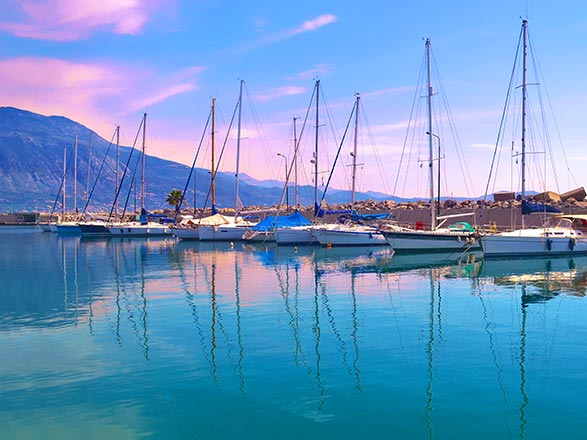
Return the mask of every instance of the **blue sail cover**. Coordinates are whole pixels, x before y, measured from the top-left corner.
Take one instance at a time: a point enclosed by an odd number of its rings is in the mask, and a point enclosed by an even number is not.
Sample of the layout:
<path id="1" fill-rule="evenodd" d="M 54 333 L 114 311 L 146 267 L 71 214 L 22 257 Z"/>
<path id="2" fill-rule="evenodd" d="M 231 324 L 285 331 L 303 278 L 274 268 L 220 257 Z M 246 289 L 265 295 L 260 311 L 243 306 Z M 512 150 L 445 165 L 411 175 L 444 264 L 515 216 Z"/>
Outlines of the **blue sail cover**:
<path id="1" fill-rule="evenodd" d="M 268 216 L 263 220 L 251 228 L 252 230 L 257 231 L 270 231 L 276 229 L 287 227 L 302 226 L 308 226 L 312 223 L 297 211 L 287 216 Z"/>
<path id="2" fill-rule="evenodd" d="M 522 215 L 525 215 L 533 213 L 542 213 L 546 212 L 557 213 L 561 213 L 562 211 L 555 207 L 546 204 L 540 203 L 541 204 L 535 203 L 531 203 L 525 200 L 522 200 Z"/>
<path id="3" fill-rule="evenodd" d="M 382 213 L 364 214 L 360 214 L 355 211 L 353 211 L 351 218 L 352 220 L 357 221 L 367 221 L 371 220 L 390 219 L 394 219 L 395 217 L 393 214 L 389 213 Z"/>
<path id="4" fill-rule="evenodd" d="M 350 210 L 325 210 L 320 206 L 317 204 L 315 204 L 315 216 L 318 217 L 323 217 L 324 215 L 331 214 L 350 214 L 353 212 Z"/>

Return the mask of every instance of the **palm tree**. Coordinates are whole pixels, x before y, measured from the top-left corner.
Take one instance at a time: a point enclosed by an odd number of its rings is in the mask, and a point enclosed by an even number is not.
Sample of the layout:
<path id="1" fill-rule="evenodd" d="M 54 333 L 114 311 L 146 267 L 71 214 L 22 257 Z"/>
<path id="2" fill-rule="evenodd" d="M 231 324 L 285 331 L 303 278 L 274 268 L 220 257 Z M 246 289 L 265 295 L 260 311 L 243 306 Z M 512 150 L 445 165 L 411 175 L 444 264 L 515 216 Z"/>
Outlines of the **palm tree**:
<path id="1" fill-rule="evenodd" d="M 175 207 L 175 212 L 177 213 L 179 211 L 180 205 L 181 200 L 182 202 L 183 193 L 181 190 L 173 189 L 175 190 L 171 190 L 166 199 L 166 203 Z M 186 204 L 185 199 L 182 204 Z"/>

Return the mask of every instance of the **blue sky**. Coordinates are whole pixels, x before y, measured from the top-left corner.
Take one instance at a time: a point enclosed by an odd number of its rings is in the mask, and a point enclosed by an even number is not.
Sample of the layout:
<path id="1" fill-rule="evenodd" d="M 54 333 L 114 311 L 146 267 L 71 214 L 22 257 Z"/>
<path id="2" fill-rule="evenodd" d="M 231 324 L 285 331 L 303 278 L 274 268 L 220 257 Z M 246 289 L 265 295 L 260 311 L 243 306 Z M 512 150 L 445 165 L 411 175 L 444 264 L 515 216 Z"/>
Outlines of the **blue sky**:
<path id="1" fill-rule="evenodd" d="M 583 185 L 581 173 L 586 164 L 584 122 L 586 87 L 584 77 L 587 43 L 587 4 L 580 1 L 450 1 L 398 2 L 304 1 L 294 2 L 263 1 L 101 0 L 58 1 L 1 0 L 0 37 L 3 49 L 0 59 L 0 105 L 14 106 L 48 115 L 60 114 L 81 122 L 109 140 L 116 124 L 120 124 L 126 145 L 131 143 L 144 110 L 149 113 L 148 154 L 191 164 L 214 95 L 218 104 L 218 141 L 222 141 L 238 92 L 239 78 L 246 81 L 241 170 L 259 179 L 283 179 L 283 161 L 278 152 L 292 159 L 292 118 L 303 116 L 311 95 L 315 77 L 320 79 L 330 118 L 323 116 L 321 131 L 321 171 L 329 170 L 356 94 L 360 91 L 367 124 L 362 125 L 358 180 L 360 190 L 394 191 L 401 196 L 427 196 L 427 168 L 421 165 L 426 153 L 421 140 L 403 160 L 399 186 L 395 183 L 423 55 L 425 38 L 430 38 L 441 83 L 433 86 L 446 94 L 466 164 L 464 173 L 449 133 L 434 127 L 443 145 L 442 184 L 445 195 L 476 196 L 484 193 L 523 16 L 528 16 L 532 45 L 537 54 L 555 115 L 566 156 L 560 154 L 556 126 L 550 126 L 555 161 L 558 165 L 558 186 L 549 171 L 528 172 L 530 189 L 564 191 Z M 509 151 L 502 152 L 497 181 L 490 189 L 508 190 L 519 186 L 518 171 Z M 348 185 L 351 144 L 346 142 L 333 185 L 342 189 Z M 309 136 L 301 142 L 300 181 L 309 184 L 312 141 Z M 234 141 L 228 145 L 222 169 L 234 170 Z M 552 156 L 536 146 L 536 160 Z M 206 148 L 197 166 L 208 167 Z M 472 177 L 463 183 L 463 173 Z"/>

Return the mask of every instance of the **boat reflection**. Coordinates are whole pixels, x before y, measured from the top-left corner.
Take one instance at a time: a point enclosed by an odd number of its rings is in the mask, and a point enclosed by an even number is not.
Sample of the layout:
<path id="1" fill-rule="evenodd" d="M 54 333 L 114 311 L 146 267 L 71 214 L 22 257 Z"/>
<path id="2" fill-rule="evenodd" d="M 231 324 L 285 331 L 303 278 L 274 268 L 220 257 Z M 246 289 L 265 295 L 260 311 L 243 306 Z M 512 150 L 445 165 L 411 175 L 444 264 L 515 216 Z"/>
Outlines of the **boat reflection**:
<path id="1" fill-rule="evenodd" d="M 585 296 L 587 289 L 587 256 L 573 257 L 533 258 L 523 260 L 517 259 L 492 259 L 484 260 L 479 275 L 497 286 L 512 287 L 526 287 L 521 299 L 525 303 L 542 302 L 553 298 L 562 293 L 574 296 Z"/>

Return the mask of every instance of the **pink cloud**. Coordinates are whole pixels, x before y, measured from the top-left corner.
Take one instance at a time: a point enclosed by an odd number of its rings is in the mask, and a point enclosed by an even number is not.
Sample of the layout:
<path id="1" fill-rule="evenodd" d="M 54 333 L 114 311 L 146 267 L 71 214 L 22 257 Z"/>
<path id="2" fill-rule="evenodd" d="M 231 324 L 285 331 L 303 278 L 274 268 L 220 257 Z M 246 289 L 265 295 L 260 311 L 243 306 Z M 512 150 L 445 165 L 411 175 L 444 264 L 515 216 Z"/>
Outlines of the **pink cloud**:
<path id="1" fill-rule="evenodd" d="M 311 69 L 295 74 L 292 78 L 297 79 L 303 79 L 301 80 L 313 78 L 320 75 L 325 75 L 331 72 L 334 66 L 330 64 L 318 64 L 315 68 Z"/>
<path id="2" fill-rule="evenodd" d="M 48 58 L 16 58 L 0 61 L 0 101 L 5 105 L 9 105 L 48 115 L 62 115 L 80 122 L 97 131 L 105 137 L 111 136 L 109 132 L 115 123 L 136 125 L 136 111 L 178 95 L 197 89 L 197 83 L 193 80 L 175 81 L 174 75 L 164 76 L 145 72 L 139 69 L 105 63 L 80 63 Z"/>
<path id="3" fill-rule="evenodd" d="M 324 14 L 312 20 L 305 21 L 302 25 L 295 29 L 290 32 L 291 35 L 295 35 L 300 33 L 312 31 L 316 30 L 322 27 L 335 22 L 338 18 L 334 15 L 330 14 Z"/>
<path id="4" fill-rule="evenodd" d="M 143 109 L 147 107 L 163 101 L 171 97 L 175 96 L 192 91 L 199 89 L 195 84 L 189 83 L 181 83 L 179 84 L 174 84 L 163 90 L 157 91 L 153 94 L 147 97 L 142 98 L 136 101 L 130 105 L 129 109 L 130 111 Z"/>
<path id="5" fill-rule="evenodd" d="M 0 29 L 19 37 L 59 41 L 70 41 L 86 38 L 96 31 L 105 30 L 120 34 L 136 35 L 140 32 L 157 6 L 157 0 L 146 1 L 136 0 L 78 0 L 74 1 L 66 0 L 23 0 L 19 2 L 23 17 L 20 22 L 0 22 Z"/>
<path id="6" fill-rule="evenodd" d="M 253 99 L 258 102 L 264 102 L 283 97 L 283 96 L 287 96 L 303 94 L 307 93 L 307 88 L 298 86 L 286 86 L 274 89 L 269 92 L 265 94 L 261 95 L 256 95 Z"/>

